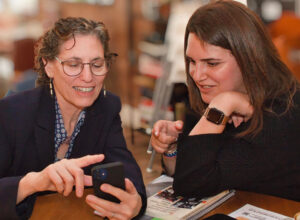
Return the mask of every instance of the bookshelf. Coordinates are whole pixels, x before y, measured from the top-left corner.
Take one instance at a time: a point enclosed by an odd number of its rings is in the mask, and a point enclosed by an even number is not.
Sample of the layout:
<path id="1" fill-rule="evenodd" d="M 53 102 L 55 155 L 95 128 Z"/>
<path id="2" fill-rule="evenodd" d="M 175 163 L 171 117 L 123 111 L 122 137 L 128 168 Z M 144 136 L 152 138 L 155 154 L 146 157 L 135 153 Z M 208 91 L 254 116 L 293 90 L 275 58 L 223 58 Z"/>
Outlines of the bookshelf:
<path id="1" fill-rule="evenodd" d="M 145 1 L 142 5 L 141 4 L 144 18 L 153 23 L 153 30 L 149 33 L 141 40 L 137 43 L 137 73 L 134 78 L 134 82 L 138 89 L 140 95 L 137 107 L 140 116 L 138 130 L 150 135 L 151 133 L 151 123 L 155 108 L 154 95 L 157 83 L 162 77 L 164 73 L 164 57 L 166 56 L 167 48 L 164 42 L 165 33 L 169 14 L 169 8 L 172 1 L 157 1 L 156 4 Z M 172 120 L 174 114 L 171 106 L 168 106 L 166 117 Z"/>
<path id="2" fill-rule="evenodd" d="M 151 135 L 151 130 L 155 122 L 161 119 L 171 120 L 178 119 L 182 119 L 182 112 L 184 108 L 181 102 L 187 98 L 187 89 L 181 89 L 186 83 L 186 79 L 184 57 L 184 38 L 185 28 L 189 18 L 197 7 L 205 3 L 201 1 L 187 1 L 179 2 L 176 1 L 171 4 L 170 14 L 163 44 L 161 46 L 163 53 L 159 54 L 162 56 L 159 59 L 161 65 L 162 73 L 156 80 L 152 98 L 153 106 L 147 129 L 148 134 Z M 147 151 L 151 155 L 152 153 L 147 169 L 148 172 L 152 172 L 152 166 L 156 152 L 152 150 L 152 146 L 150 144 Z M 175 106 L 179 107 L 180 111 L 176 114 L 174 113 Z M 182 91 L 182 93 L 179 96 L 177 91 Z M 176 119 L 175 115 L 180 115 Z M 168 112 L 172 111 L 172 115 Z M 177 92 L 177 97 L 175 96 Z"/>

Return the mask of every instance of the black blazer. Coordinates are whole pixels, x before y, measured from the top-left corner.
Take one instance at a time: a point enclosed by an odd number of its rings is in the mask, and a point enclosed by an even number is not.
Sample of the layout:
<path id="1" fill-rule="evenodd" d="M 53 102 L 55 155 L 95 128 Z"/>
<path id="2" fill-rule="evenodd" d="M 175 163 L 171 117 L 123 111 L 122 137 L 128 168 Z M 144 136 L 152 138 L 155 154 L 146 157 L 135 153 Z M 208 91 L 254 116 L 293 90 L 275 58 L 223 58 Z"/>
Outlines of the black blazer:
<path id="1" fill-rule="evenodd" d="M 7 97 L 7 98 L 0 100 L 0 219 L 18 219 L 18 215 L 27 218 L 31 215 L 35 194 L 26 199 L 16 207 L 16 200 L 19 181 L 26 173 L 33 171 L 40 171 L 50 164 L 54 162 L 54 136 L 55 114 L 54 100 L 50 95 L 47 88 L 40 87 L 35 89 Z M 143 203 L 142 213 L 146 205 L 146 197 L 144 185 L 139 167 L 132 155 L 128 150 L 123 135 L 119 113 L 121 108 L 121 104 L 119 98 L 108 92 L 105 98 L 102 92 L 92 106 L 87 109 L 85 121 L 81 128 L 80 132 L 76 138 L 70 158 L 78 158 L 86 155 L 103 153 L 105 157 L 104 163 L 115 161 L 119 161 L 123 162 L 125 169 L 125 176 L 131 180 L 142 197 Z M 90 174 L 90 167 L 84 168 L 85 174 Z"/>

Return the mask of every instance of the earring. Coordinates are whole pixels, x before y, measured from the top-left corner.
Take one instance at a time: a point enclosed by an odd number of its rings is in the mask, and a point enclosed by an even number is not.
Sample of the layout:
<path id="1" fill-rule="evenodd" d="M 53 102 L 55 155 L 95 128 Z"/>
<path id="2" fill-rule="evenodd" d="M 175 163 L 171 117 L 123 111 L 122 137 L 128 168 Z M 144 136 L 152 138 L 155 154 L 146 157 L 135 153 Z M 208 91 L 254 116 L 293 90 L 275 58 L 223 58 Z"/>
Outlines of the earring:
<path id="1" fill-rule="evenodd" d="M 103 89 L 104 97 L 106 97 L 106 91 L 105 86 L 104 84 Z"/>
<path id="2" fill-rule="evenodd" d="M 50 94 L 52 98 L 53 96 L 53 90 L 52 79 L 51 77 L 49 82 Z"/>

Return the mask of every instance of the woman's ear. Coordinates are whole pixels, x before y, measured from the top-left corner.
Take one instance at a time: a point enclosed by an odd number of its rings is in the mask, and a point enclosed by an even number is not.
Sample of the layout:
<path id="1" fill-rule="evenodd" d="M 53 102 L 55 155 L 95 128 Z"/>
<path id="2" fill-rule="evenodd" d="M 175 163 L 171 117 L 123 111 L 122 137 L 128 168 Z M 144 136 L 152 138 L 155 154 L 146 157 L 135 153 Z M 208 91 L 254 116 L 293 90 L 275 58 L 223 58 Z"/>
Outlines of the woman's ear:
<path id="1" fill-rule="evenodd" d="M 49 60 L 45 60 L 43 57 L 42 60 L 44 65 L 45 71 L 47 75 L 49 78 L 53 78 L 54 73 L 53 68 L 53 63 L 48 61 Z"/>

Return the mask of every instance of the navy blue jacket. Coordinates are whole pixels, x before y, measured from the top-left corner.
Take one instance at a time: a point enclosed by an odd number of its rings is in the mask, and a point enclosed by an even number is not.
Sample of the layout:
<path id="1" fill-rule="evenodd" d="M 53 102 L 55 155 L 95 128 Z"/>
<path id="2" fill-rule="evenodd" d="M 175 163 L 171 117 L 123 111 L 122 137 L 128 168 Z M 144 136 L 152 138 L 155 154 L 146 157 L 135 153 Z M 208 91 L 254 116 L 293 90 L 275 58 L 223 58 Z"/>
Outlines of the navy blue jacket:
<path id="1" fill-rule="evenodd" d="M 11 219 L 26 218 L 30 217 L 35 199 L 37 193 L 27 198 L 22 202 L 16 206 L 16 200 L 19 181 L 26 173 L 33 171 L 37 172 L 42 170 L 50 164 L 54 162 L 54 136 L 55 114 L 54 100 L 50 95 L 48 89 L 44 87 L 39 88 L 16 94 L 0 100 L 0 219 Z M 142 197 L 143 203 L 142 213 L 146 206 L 146 195 L 141 173 L 139 168 L 131 153 L 127 149 L 125 140 L 123 135 L 119 113 L 121 108 L 121 104 L 118 97 L 108 92 L 105 98 L 102 91 L 95 103 L 87 109 L 85 121 L 81 128 L 80 132 L 76 138 L 70 158 L 78 158 L 86 155 L 103 153 L 105 157 L 104 163 L 115 161 L 119 161 L 123 162 L 125 170 L 125 176 L 131 180 Z M 85 174 L 90 174 L 90 166 L 84 169 Z"/>

